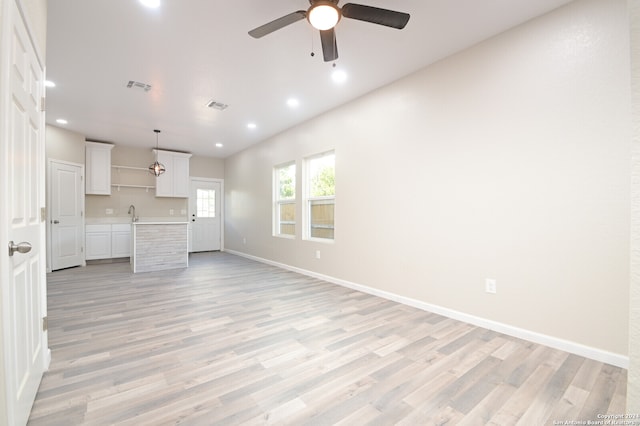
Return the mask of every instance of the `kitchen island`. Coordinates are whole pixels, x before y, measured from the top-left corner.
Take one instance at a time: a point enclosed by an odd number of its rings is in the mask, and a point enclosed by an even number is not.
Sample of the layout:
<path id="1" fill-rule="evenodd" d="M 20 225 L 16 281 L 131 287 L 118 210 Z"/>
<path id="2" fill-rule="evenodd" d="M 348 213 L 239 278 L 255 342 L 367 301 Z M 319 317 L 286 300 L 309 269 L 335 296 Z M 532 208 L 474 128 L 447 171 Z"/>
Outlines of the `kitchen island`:
<path id="1" fill-rule="evenodd" d="M 132 222 L 132 246 L 130 262 L 133 273 L 184 268 L 188 267 L 188 222 Z"/>

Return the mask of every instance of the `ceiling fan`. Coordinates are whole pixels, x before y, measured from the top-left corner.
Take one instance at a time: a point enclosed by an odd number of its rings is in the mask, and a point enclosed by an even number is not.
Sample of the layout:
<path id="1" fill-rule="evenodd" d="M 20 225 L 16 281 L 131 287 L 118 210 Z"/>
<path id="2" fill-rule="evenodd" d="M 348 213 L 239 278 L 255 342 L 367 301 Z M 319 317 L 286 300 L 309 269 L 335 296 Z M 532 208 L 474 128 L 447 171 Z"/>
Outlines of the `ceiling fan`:
<path id="1" fill-rule="evenodd" d="M 333 61 L 338 58 L 337 44 L 335 34 L 335 26 L 342 17 L 359 20 L 398 29 L 403 29 L 409 21 L 410 14 L 369 6 L 350 3 L 344 4 L 342 8 L 338 7 L 339 0 L 309 0 L 311 5 L 308 10 L 298 10 L 249 31 L 249 35 L 255 38 L 260 38 L 293 23 L 306 18 L 312 26 L 320 31 L 321 42 L 325 62 Z"/>

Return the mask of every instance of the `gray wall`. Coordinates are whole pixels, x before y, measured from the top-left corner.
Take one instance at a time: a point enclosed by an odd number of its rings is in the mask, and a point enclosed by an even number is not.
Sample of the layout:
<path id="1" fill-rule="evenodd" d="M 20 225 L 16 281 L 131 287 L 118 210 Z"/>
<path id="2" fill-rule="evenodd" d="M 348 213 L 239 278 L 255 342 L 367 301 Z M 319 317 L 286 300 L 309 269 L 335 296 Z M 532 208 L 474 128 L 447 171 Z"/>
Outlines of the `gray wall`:
<path id="1" fill-rule="evenodd" d="M 81 164 L 85 163 L 85 136 L 56 126 L 47 125 L 45 134 L 46 144 L 46 156 L 47 160 L 52 159 L 76 163 Z"/>
<path id="2" fill-rule="evenodd" d="M 625 0 L 580 0 L 442 61 L 225 160 L 226 215 L 225 238 L 226 249 L 415 300 L 453 312 L 498 323 L 625 358 L 628 354 L 630 187 L 629 29 Z M 299 220 L 296 240 L 272 237 L 272 167 L 295 159 L 300 171 L 303 157 L 331 149 L 336 151 L 336 242 L 326 244 L 302 240 Z M 485 278 L 497 279 L 497 295 L 484 293 Z"/>

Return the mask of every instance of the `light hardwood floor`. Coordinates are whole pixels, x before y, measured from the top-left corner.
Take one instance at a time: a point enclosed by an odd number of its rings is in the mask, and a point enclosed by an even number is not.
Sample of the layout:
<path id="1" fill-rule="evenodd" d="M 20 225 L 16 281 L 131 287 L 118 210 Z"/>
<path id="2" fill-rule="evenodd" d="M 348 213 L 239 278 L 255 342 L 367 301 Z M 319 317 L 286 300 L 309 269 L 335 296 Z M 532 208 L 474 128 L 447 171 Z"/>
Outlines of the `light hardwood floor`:
<path id="1" fill-rule="evenodd" d="M 539 425 L 568 420 L 597 420 L 598 414 L 622 414 L 625 410 L 626 370 L 521 340 L 226 253 L 192 254 L 189 269 L 132 275 L 127 263 L 96 265 L 54 272 L 48 275 L 49 333 L 53 361 L 40 386 L 29 425 L 136 425 L 201 424 L 426 425 L 444 424 L 475 425 Z"/>

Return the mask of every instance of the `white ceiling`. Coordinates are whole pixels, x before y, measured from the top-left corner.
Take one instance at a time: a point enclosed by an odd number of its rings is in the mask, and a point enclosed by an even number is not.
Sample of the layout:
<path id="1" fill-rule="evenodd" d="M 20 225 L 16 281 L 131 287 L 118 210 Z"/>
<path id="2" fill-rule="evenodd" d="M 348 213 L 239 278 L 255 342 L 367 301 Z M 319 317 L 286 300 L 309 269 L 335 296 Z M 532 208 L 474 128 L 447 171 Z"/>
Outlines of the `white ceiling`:
<path id="1" fill-rule="evenodd" d="M 47 77 L 58 86 L 47 90 L 47 123 L 78 132 L 90 139 L 137 147 L 155 147 L 156 138 L 153 129 L 161 129 L 160 148 L 187 151 L 198 155 L 225 157 L 384 85 L 523 22 L 570 2 L 566 0 L 363 0 L 357 3 L 411 13 L 411 19 L 403 31 L 345 18 L 336 27 L 339 58 L 334 67 L 348 73 L 348 81 L 337 85 L 331 80 L 332 64 L 323 62 L 319 35 L 303 20 L 257 40 L 246 34 L 249 30 L 294 11 L 308 8 L 308 0 L 163 0 L 159 9 L 147 9 L 136 0 L 55 0 L 48 2 Z M 212 99 L 230 105 L 224 112 L 209 108 L 204 105 Z M 130 80 L 151 84 L 151 91 L 125 87 Z M 294 110 L 285 104 L 289 97 L 296 97 L 301 104 Z M 69 121 L 63 126 L 55 122 L 59 117 Z M 257 129 L 247 129 L 248 122 L 256 123 Z M 215 148 L 216 143 L 224 143 L 224 148 Z"/>

